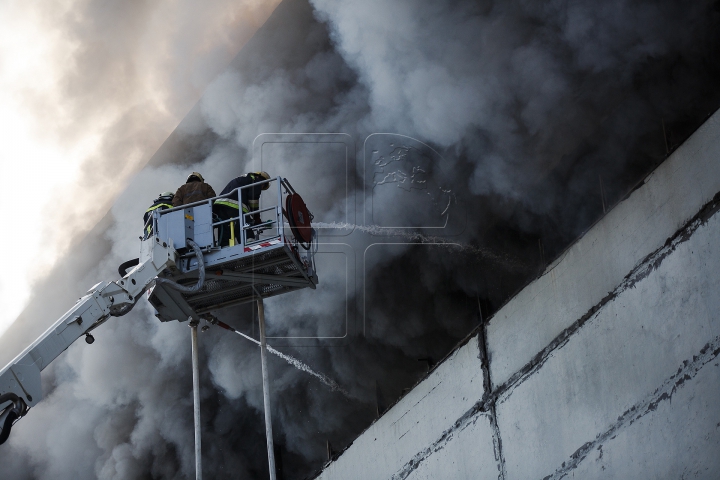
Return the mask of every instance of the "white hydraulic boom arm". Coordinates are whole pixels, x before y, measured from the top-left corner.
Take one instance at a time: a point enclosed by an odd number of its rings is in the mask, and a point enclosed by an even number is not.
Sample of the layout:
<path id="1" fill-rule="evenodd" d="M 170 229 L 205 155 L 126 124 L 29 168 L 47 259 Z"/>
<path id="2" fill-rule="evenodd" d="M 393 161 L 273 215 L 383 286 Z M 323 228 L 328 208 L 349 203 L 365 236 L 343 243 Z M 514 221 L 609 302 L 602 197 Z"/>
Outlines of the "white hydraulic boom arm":
<path id="1" fill-rule="evenodd" d="M 0 445 L 8 438 L 13 423 L 26 414 L 28 410 L 42 399 L 40 372 L 80 337 L 85 336 L 88 344 L 95 341 L 90 332 L 112 316 L 121 316 L 129 312 L 141 296 L 156 280 L 157 275 L 167 268 L 174 267 L 178 255 L 172 245 L 172 241 L 164 242 L 154 235 L 142 242 L 139 264 L 131 270 L 120 280 L 100 282 L 89 290 L 82 298 L 35 341 L 0 371 Z M 190 241 L 197 255 L 202 256 L 197 245 Z M 204 276 L 203 271 L 198 285 L 202 283 Z"/>

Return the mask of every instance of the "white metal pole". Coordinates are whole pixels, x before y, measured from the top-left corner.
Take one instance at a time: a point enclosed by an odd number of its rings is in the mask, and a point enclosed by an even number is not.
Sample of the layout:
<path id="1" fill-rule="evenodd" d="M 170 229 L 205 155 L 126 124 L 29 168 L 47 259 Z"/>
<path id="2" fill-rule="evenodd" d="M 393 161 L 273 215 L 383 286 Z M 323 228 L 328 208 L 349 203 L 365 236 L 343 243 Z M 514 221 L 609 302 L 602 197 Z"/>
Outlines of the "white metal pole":
<path id="1" fill-rule="evenodd" d="M 267 447 L 268 454 L 269 472 L 270 480 L 276 480 L 276 474 L 272 428 L 269 389 L 267 358 L 267 349 L 265 333 L 265 328 L 263 298 L 257 299 L 260 339 L 262 375 L 264 406 Z"/>
<path id="2" fill-rule="evenodd" d="M 190 324 L 191 330 L 192 352 L 193 393 L 194 405 L 195 452 L 196 480 L 202 480 L 201 434 L 200 405 L 200 389 L 198 351 L 198 343 L 197 332 L 198 322 L 192 319 Z"/>

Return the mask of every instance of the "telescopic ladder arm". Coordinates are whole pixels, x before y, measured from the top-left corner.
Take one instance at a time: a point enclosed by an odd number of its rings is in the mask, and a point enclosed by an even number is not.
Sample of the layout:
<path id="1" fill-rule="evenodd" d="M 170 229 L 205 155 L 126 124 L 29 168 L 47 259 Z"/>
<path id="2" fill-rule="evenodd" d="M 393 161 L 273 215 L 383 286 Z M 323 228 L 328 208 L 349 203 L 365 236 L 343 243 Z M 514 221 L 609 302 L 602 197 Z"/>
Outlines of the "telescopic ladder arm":
<path id="1" fill-rule="evenodd" d="M 88 343 L 92 343 L 94 339 L 90 332 L 106 321 L 110 316 L 121 316 L 129 312 L 138 300 L 163 270 L 175 266 L 177 254 L 172 245 L 172 241 L 164 242 L 154 236 L 142 242 L 140 263 L 119 280 L 100 282 L 94 286 L 69 310 L 28 347 L 0 371 L 0 445 L 8 438 L 13 423 L 43 398 L 41 384 L 40 372 L 80 337 L 85 336 Z"/>

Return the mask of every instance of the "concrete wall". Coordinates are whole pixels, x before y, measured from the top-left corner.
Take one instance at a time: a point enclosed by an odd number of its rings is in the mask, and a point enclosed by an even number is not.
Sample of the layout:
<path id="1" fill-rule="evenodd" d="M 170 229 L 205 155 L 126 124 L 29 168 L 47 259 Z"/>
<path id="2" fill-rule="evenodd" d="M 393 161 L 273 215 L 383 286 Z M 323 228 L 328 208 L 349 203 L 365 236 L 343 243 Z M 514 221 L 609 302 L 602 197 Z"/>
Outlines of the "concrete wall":
<path id="1" fill-rule="evenodd" d="M 720 115 L 719 111 L 636 189 L 492 318 L 485 328 L 458 349 L 368 429 L 340 457 L 321 472 L 320 479 L 421 479 L 476 478 L 530 479 L 559 478 L 720 478 L 720 213 Z"/>

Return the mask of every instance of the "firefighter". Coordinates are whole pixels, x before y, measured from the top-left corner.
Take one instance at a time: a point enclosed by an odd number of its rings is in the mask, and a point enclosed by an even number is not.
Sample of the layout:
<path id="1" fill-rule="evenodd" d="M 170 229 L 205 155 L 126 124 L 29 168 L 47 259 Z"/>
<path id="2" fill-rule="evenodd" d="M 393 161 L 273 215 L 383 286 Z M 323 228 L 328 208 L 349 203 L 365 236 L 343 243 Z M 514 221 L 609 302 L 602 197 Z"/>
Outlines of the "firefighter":
<path id="1" fill-rule="evenodd" d="M 240 201 L 238 200 L 237 191 L 230 197 L 217 199 L 214 204 L 214 211 L 221 221 L 233 218 L 239 217 L 242 208 L 242 214 L 250 213 L 259 209 L 259 199 L 262 191 L 269 189 L 269 183 L 241 190 Z M 265 180 L 270 180 L 269 174 L 263 171 L 249 173 L 235 178 L 229 182 L 221 192 L 221 196 L 229 193 L 238 188 Z M 231 238 L 230 222 L 222 225 L 220 236 L 220 245 L 224 246 L 228 245 Z M 248 224 L 251 225 L 256 225 L 261 222 L 259 213 L 256 213 Z M 234 233 L 235 238 L 239 236 L 239 225 L 237 221 L 232 221 Z M 251 230 L 247 230 L 247 238 L 252 239 L 256 237 Z"/>
<path id="2" fill-rule="evenodd" d="M 152 222 L 148 222 L 154 210 L 159 209 L 163 210 L 173 208 L 172 202 L 174 195 L 172 192 L 163 192 L 154 200 L 152 205 L 147 209 L 144 215 L 143 220 L 145 228 L 145 238 L 147 238 L 153 233 Z"/>
<path id="3" fill-rule="evenodd" d="M 186 183 L 177 189 L 172 202 L 173 207 L 184 205 L 215 197 L 216 195 L 213 189 L 209 184 L 205 183 L 204 179 L 200 173 L 196 172 L 192 172 L 187 178 Z"/>

